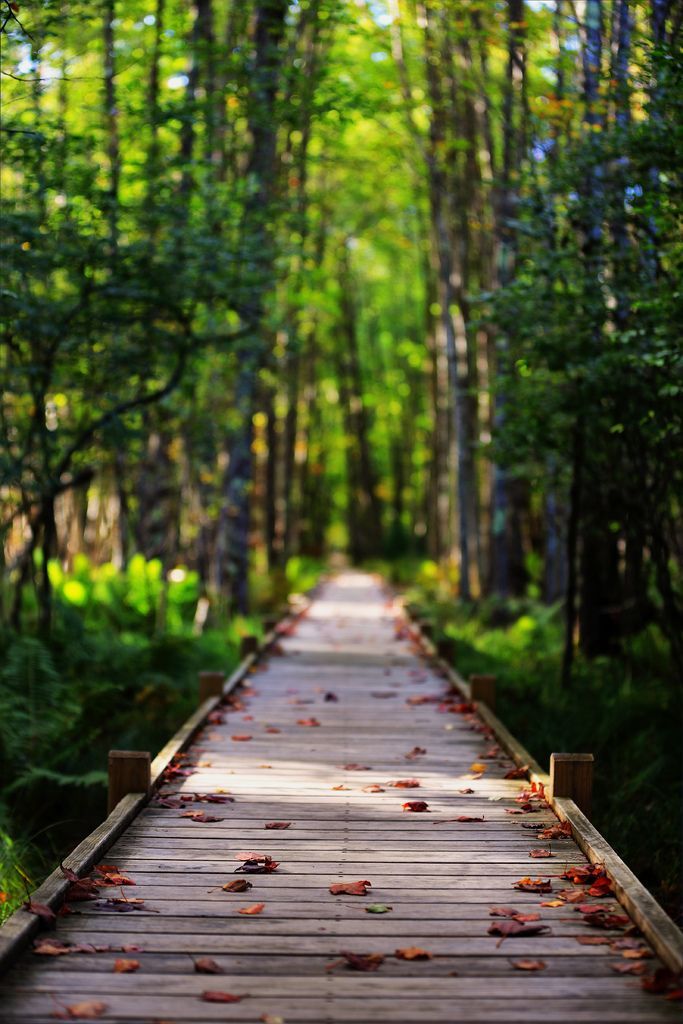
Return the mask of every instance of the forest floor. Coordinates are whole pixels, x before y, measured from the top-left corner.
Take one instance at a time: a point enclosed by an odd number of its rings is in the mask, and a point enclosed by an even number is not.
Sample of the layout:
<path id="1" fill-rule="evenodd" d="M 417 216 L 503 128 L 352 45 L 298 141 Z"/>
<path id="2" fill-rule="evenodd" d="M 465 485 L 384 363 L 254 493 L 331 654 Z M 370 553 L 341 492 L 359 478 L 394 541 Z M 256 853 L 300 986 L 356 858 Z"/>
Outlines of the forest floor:
<path id="1" fill-rule="evenodd" d="M 449 1021 L 674 1021 L 675 1006 L 642 990 L 637 975 L 650 974 L 656 965 L 641 940 L 623 937 L 629 922 L 606 888 L 594 898 L 584 888 L 599 877 L 541 799 L 524 792 L 529 783 L 508 777 L 512 765 L 479 721 L 428 665 L 386 591 L 368 574 L 345 573 L 326 583 L 306 616 L 204 729 L 153 802 L 129 827 L 94 873 L 100 884 L 93 898 L 80 903 L 9 972 L 3 990 L 5 1019 L 38 1021 L 83 1015 L 128 1022 L 144 1019 L 262 1021 L 444 1022 Z M 542 842 L 550 871 L 531 870 L 530 854 Z"/>

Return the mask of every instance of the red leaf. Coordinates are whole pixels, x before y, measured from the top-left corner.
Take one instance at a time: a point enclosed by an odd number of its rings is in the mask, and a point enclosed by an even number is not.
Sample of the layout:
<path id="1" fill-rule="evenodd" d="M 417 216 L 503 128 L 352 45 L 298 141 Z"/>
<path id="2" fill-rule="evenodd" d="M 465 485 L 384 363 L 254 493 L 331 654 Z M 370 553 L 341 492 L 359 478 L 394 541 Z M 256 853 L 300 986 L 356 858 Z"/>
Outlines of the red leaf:
<path id="1" fill-rule="evenodd" d="M 278 728 L 274 727 L 267 727 L 265 730 L 266 733 L 271 734 L 278 734 L 282 731 Z"/>
<path id="2" fill-rule="evenodd" d="M 132 973 L 138 970 L 140 966 L 140 962 L 135 959 L 117 958 L 114 963 L 114 973 Z"/>
<path id="3" fill-rule="evenodd" d="M 330 884 L 329 889 L 330 893 L 336 895 L 342 894 L 351 895 L 361 895 L 363 896 L 367 894 L 367 889 L 371 887 L 372 883 L 366 879 L 353 882 L 343 882 Z"/>
<path id="4" fill-rule="evenodd" d="M 407 789 L 420 787 L 420 781 L 416 779 L 400 779 L 388 783 L 391 787 Z"/>
<path id="5" fill-rule="evenodd" d="M 568 839 L 572 837 L 572 829 L 569 822 L 562 822 L 543 829 L 537 835 L 537 839 L 549 840 Z M 541 826 L 530 826 L 536 828 Z"/>
<path id="6" fill-rule="evenodd" d="M 402 810 L 404 811 L 417 813 L 424 812 L 429 812 L 428 805 L 425 801 L 407 801 L 402 804 Z"/>
<path id="7" fill-rule="evenodd" d="M 269 822 L 264 825 L 265 830 L 283 830 L 289 828 L 293 822 L 275 821 L 273 822 Z"/>
<path id="8" fill-rule="evenodd" d="M 670 970 L 664 967 L 659 967 L 654 973 L 643 978 L 641 982 L 643 989 L 648 992 L 654 994 L 661 994 L 671 991 L 671 995 L 676 995 L 680 984 L 680 975 L 676 975 Z"/>
<path id="9" fill-rule="evenodd" d="M 213 991 L 209 990 L 202 993 L 200 998 L 203 1001 L 214 1003 L 234 1003 L 239 1002 L 248 996 L 242 995 L 235 995 L 231 993 L 220 991 Z"/>
<path id="10" fill-rule="evenodd" d="M 231 736 L 231 740 L 240 742 L 249 741 L 253 739 L 252 735 L 248 734 L 239 734 Z"/>
<path id="11" fill-rule="evenodd" d="M 361 788 L 363 792 L 374 793 L 378 793 L 385 792 L 385 789 L 377 784 L 372 784 Z"/>
<path id="12" fill-rule="evenodd" d="M 261 913 L 265 907 L 265 903 L 261 902 L 242 908 L 238 908 L 238 913 L 242 915 L 257 915 Z"/>
<path id="13" fill-rule="evenodd" d="M 549 927 L 545 925 L 535 924 L 524 924 L 515 920 L 505 920 L 492 923 L 488 929 L 488 934 L 500 936 L 497 946 L 500 946 L 505 939 L 511 937 L 529 937 L 546 933 L 550 931 Z"/>
<path id="14" fill-rule="evenodd" d="M 520 779 L 527 778 L 529 769 L 529 766 L 523 766 L 510 769 L 503 777 L 505 779 Z"/>
<path id="15" fill-rule="evenodd" d="M 314 717 L 303 719 L 298 719 L 297 722 L 298 725 L 306 727 L 318 727 L 321 723 Z"/>
<path id="16" fill-rule="evenodd" d="M 545 848 L 537 848 L 529 851 L 529 856 L 535 859 L 550 858 L 554 856 L 550 850 Z"/>
<path id="17" fill-rule="evenodd" d="M 458 822 L 481 822 L 485 820 L 484 816 L 478 817 L 462 815 L 454 819 Z"/>

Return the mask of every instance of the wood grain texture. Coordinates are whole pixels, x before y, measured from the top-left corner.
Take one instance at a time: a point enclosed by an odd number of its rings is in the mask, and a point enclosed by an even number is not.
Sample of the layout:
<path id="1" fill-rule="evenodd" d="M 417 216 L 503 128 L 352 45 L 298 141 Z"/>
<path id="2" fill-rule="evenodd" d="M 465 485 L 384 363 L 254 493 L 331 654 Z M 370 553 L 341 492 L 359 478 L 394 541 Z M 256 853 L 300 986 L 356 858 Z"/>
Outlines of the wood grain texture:
<path id="1" fill-rule="evenodd" d="M 94 998 L 106 1004 L 101 1020 L 132 1022 L 157 1020 L 259 1022 L 267 1013 L 287 1021 L 423 1024 L 451 1021 L 654 1022 L 678 1019 L 674 1005 L 640 990 L 639 979 L 615 973 L 623 952 L 610 945 L 624 933 L 618 926 L 593 930 L 572 903 L 543 907 L 558 891 L 581 888 L 559 877 L 569 865 L 586 866 L 586 852 L 570 838 L 540 840 L 536 833 L 559 821 L 543 802 L 527 814 L 526 780 L 505 778 L 520 756 L 490 724 L 496 717 L 481 704 L 479 716 L 453 707 L 451 678 L 403 625 L 391 597 L 370 576 L 348 573 L 327 582 L 299 625 L 269 634 L 265 660 L 252 655 L 225 687 L 239 703 L 210 699 L 180 735 L 174 753 L 184 749 L 188 774 L 163 783 L 156 797 L 113 835 L 106 857 L 136 885 L 101 889 L 101 899 L 73 905 L 78 912 L 59 919 L 55 939 L 92 950 L 52 958 L 27 951 L 7 975 L 0 991 L 3 1021 L 47 1022 L 55 1008 Z M 494 905 L 511 907 L 545 930 L 507 938 L 489 933 Z M 376 974 L 350 970 L 340 958 L 345 953 L 380 953 L 385 959 Z M 275 872 L 246 874 L 237 870 L 249 854 L 279 862 Z M 331 883 L 371 881 L 366 896 L 330 893 Z M 550 881 L 551 895 L 514 889 L 525 875 Z M 229 991 L 244 998 L 232 1004 L 209 1004 L 200 999 L 205 990 Z M 193 962 L 204 955 L 215 959 L 222 974 L 198 975 Z M 132 975 L 114 972 L 116 956 L 135 957 L 141 966 Z M 401 960 L 395 950 L 417 946 L 430 954 L 427 959 Z M 535 973 L 514 969 L 514 960 L 543 960 L 546 968 Z M 584 827 L 572 809 L 558 800 L 559 812 L 576 830 Z M 241 878 L 252 884 L 248 892 L 226 892 L 222 887 Z M 598 901 L 611 914 L 622 909 L 609 893 Z M 607 940 L 596 946 L 576 941 L 590 936 Z M 238 913 L 254 904 L 264 904 L 259 914 Z M 533 849 L 549 851 L 551 857 L 531 858 Z M 420 783 L 411 787 L 390 785 L 407 779 Z M 387 906 L 386 913 L 369 913 L 374 904 Z M 144 900 L 127 905 L 106 900 Z"/>

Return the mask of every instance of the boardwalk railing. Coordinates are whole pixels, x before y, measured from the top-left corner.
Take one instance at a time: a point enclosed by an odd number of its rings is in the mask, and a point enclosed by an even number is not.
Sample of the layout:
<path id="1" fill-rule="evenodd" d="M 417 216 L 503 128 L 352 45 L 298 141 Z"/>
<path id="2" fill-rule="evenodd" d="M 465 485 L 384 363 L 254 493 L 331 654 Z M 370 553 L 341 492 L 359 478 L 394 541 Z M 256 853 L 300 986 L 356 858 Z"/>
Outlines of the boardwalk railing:
<path id="1" fill-rule="evenodd" d="M 590 862 L 603 865 L 613 885 L 614 893 L 662 961 L 675 975 L 683 971 L 683 934 L 652 895 L 589 820 L 593 759 L 591 754 L 551 754 L 550 772 L 544 771 L 535 759 L 511 733 L 495 714 L 495 676 L 474 675 L 467 681 L 448 663 L 453 652 L 444 648 L 438 649 L 429 635 L 430 631 L 404 607 L 404 612 L 424 648 L 465 701 L 474 703 L 480 717 L 492 731 L 501 747 L 509 754 L 519 768 L 527 768 L 529 781 L 543 786 L 547 801 L 560 820 L 570 824 L 574 840 Z"/>
<path id="2" fill-rule="evenodd" d="M 290 602 L 290 608 L 286 615 L 274 625 L 260 642 L 254 637 L 244 638 L 254 642 L 242 645 L 241 651 L 244 655 L 235 670 L 227 677 L 221 673 L 199 673 L 200 705 L 150 762 L 147 752 L 110 751 L 109 772 L 108 816 L 64 860 L 31 895 L 27 903 L 57 912 L 71 883 L 65 871 L 82 877 L 89 873 L 147 804 L 173 759 L 185 749 L 211 713 L 244 679 L 261 656 L 277 639 L 280 631 L 303 614 L 310 604 L 310 597 L 298 596 Z M 4 971 L 42 927 L 40 915 L 27 910 L 25 904 L 14 912 L 0 928 L 0 974 Z M 148 765 L 144 784 L 133 785 L 134 780 L 141 780 L 143 771 L 140 764 L 145 757 Z M 208 676 L 213 676 L 213 693 L 206 697 Z"/>

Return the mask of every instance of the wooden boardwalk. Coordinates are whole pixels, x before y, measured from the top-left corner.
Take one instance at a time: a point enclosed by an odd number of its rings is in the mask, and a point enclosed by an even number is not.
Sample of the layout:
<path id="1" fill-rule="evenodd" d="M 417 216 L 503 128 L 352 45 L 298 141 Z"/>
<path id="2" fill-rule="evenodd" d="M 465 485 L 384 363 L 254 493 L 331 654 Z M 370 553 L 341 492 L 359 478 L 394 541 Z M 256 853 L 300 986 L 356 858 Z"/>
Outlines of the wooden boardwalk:
<path id="1" fill-rule="evenodd" d="M 527 827 L 532 821 L 541 829 L 557 822 L 547 807 L 519 815 L 524 781 L 503 778 L 512 765 L 468 715 L 439 704 L 446 687 L 406 638 L 396 635 L 397 623 L 387 596 L 370 576 L 348 573 L 327 584 L 298 628 L 238 693 L 238 706 L 204 728 L 182 765 L 194 773 L 175 777 L 163 787 L 172 806 L 149 805 L 108 853 L 105 861 L 136 884 L 101 889 L 101 900 L 79 902 L 43 937 L 103 949 L 50 956 L 27 951 L 6 976 L 0 994 L 1 1020 L 50 1021 L 81 1003 L 94 1004 L 100 1020 L 130 1022 L 367 1022 L 653 1022 L 679 1020 L 679 1006 L 641 990 L 640 978 L 613 969 L 638 963 L 610 944 L 624 937 L 624 930 L 591 928 L 575 903 L 540 906 L 580 887 L 558 877 L 570 866 L 587 864 L 572 839 L 552 841 L 553 859 L 531 860 L 529 850 L 549 846 Z M 487 931 L 507 919 L 490 915 L 490 907 L 504 905 L 542 918 L 525 926 L 548 926 L 547 932 L 503 939 Z M 512 885 L 525 876 L 551 878 L 554 895 L 517 891 Z M 249 853 L 279 862 L 270 873 L 234 873 Z M 371 881 L 367 895 L 332 895 L 331 883 Z M 233 797 L 234 803 L 174 802 L 192 794 Z M 370 953 L 385 957 L 367 964 L 373 971 L 355 970 L 348 961 Z M 609 897 L 583 899 L 618 914 L 623 910 Z M 241 878 L 253 885 L 249 892 L 228 892 L 222 887 Z M 140 963 L 133 973 L 117 973 L 114 963 L 121 958 Z M 207 956 L 224 973 L 209 975 L 195 969 Z M 205 992 L 230 993 L 240 1001 L 206 1002 Z M 417 949 L 429 956 L 405 960 L 395 951 Z M 527 971 L 514 964 L 540 960 L 545 968 Z M 402 809 L 408 801 L 426 801 L 427 811 Z M 417 779 L 420 787 L 402 789 L 389 783 Z M 193 821 L 186 813 L 199 812 L 217 821 Z M 105 903 L 111 898 L 145 900 L 140 904 Z M 240 914 L 239 910 L 263 903 L 261 913 Z M 367 911 L 380 903 L 392 908 L 382 914 Z M 291 822 L 288 828 L 265 828 L 271 822 Z"/>

